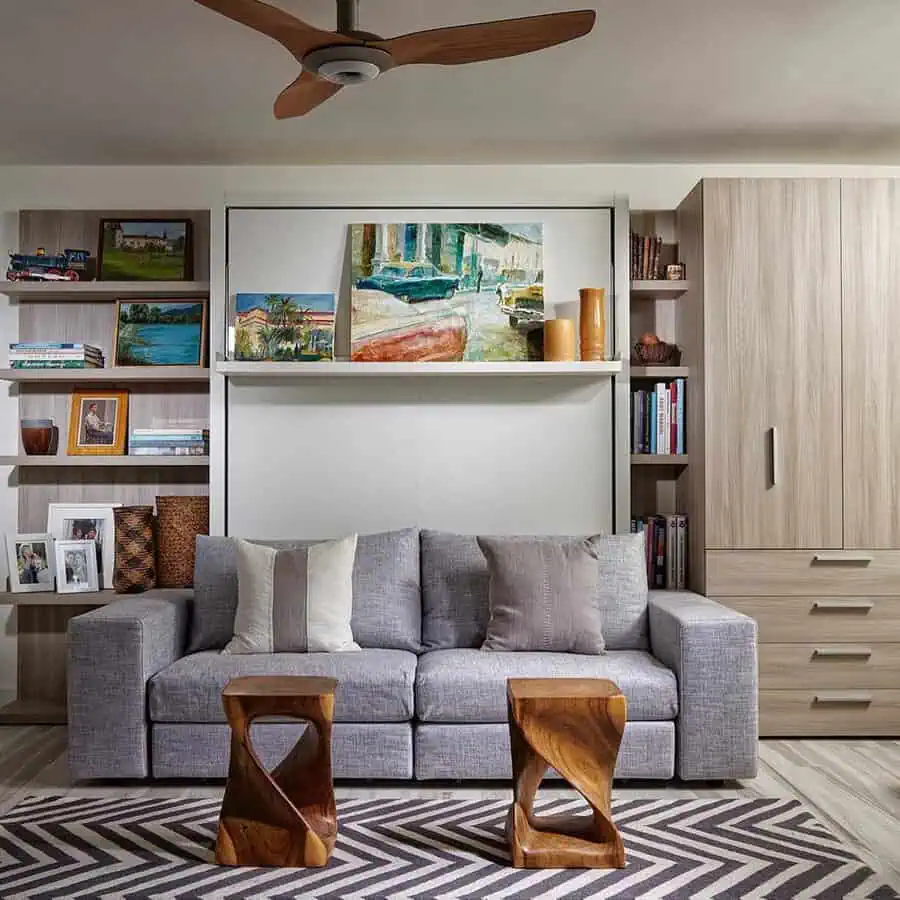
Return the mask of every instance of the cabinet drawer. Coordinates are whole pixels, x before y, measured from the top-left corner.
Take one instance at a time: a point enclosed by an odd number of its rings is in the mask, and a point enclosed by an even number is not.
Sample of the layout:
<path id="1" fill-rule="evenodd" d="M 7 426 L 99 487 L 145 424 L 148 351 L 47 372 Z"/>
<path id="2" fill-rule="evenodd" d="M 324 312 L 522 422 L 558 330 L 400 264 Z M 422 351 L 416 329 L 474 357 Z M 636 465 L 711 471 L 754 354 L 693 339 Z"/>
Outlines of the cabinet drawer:
<path id="1" fill-rule="evenodd" d="M 900 595 L 900 551 L 847 551 L 780 550 L 776 551 L 706 551 L 706 593 L 711 596 L 772 596 L 795 595 L 834 596 L 868 596 Z"/>
<path id="2" fill-rule="evenodd" d="M 900 643 L 865 644 L 827 643 L 813 644 L 764 644 L 759 647 L 759 677 L 761 690 L 799 689 L 804 690 L 859 690 L 890 689 L 900 686 Z"/>
<path id="3" fill-rule="evenodd" d="M 878 643 L 900 641 L 900 597 L 716 597 L 719 602 L 756 620 L 758 624 L 760 643 L 787 643 L 816 642 L 851 643 L 855 642 Z"/>
<path id="4" fill-rule="evenodd" d="M 813 736 L 900 736 L 900 690 L 838 691 L 777 690 L 760 692 L 760 735 L 766 737 Z"/>

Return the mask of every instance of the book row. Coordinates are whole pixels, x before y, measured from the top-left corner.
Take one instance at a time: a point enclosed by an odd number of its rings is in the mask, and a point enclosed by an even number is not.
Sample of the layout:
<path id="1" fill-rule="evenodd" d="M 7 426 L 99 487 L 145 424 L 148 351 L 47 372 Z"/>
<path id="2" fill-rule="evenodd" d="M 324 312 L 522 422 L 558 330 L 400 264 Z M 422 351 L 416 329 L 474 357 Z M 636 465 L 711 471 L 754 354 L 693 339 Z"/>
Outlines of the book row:
<path id="1" fill-rule="evenodd" d="M 663 241 L 662 237 L 655 235 L 644 236 L 631 232 L 631 280 L 654 280 L 663 278 L 663 266 L 661 260 Z"/>
<path id="2" fill-rule="evenodd" d="M 684 379 L 676 379 L 669 383 L 661 382 L 655 384 L 652 389 L 633 391 L 632 396 L 632 454 L 687 454 L 685 435 L 685 399 L 686 387 Z"/>
<path id="3" fill-rule="evenodd" d="M 631 519 L 631 532 L 644 534 L 648 585 L 650 589 L 685 590 L 687 586 L 687 567 L 688 525 L 686 515 L 657 515 L 644 518 Z"/>

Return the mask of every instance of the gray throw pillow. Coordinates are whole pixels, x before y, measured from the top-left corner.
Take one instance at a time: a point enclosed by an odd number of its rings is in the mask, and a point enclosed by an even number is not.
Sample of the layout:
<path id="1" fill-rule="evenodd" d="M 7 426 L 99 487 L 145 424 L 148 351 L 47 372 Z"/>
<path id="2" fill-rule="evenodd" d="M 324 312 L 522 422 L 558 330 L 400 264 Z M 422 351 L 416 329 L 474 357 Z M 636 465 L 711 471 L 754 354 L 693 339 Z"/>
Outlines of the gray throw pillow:
<path id="1" fill-rule="evenodd" d="M 588 539 L 566 542 L 550 539 L 524 540 L 520 538 L 478 537 L 477 541 L 487 561 L 490 579 L 489 590 L 490 619 L 482 649 L 497 651 L 535 651 L 599 654 L 605 651 L 600 612 L 596 600 L 599 589 L 600 572 L 594 545 Z"/>
<path id="2" fill-rule="evenodd" d="M 329 541 L 302 548 L 280 550 L 241 540 L 236 541 L 238 580 L 238 601 L 234 624 L 234 635 L 223 651 L 228 654 L 244 654 L 286 652 L 329 652 L 361 649 L 354 641 L 351 626 L 352 604 L 352 579 L 357 535 L 336 541 Z"/>

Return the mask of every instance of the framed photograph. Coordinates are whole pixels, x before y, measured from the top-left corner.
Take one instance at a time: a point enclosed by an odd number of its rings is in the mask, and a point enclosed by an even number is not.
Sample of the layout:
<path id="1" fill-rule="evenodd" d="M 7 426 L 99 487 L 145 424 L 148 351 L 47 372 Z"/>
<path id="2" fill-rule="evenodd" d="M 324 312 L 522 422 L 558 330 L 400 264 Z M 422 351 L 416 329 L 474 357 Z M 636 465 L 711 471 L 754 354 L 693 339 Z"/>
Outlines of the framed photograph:
<path id="1" fill-rule="evenodd" d="M 149 301 L 121 300 L 117 301 L 114 343 L 114 366 L 201 366 L 204 360 L 207 325 L 207 300 L 154 299 Z"/>
<path id="2" fill-rule="evenodd" d="M 128 401 L 128 391 L 97 390 L 97 391 L 74 391 L 71 400 L 68 441 L 68 454 L 73 456 L 88 455 L 124 455 L 126 444 Z"/>
<path id="3" fill-rule="evenodd" d="M 47 531 L 53 539 L 70 541 L 88 540 L 94 542 L 101 585 L 100 589 L 112 588 L 113 578 L 115 538 L 114 509 L 123 505 L 117 502 L 96 504 L 86 503 L 49 503 L 48 509 Z"/>
<path id="4" fill-rule="evenodd" d="M 192 221 L 188 219 L 155 219 L 101 219 L 98 247 L 98 280 L 113 281 L 190 281 L 193 277 Z"/>
<path id="5" fill-rule="evenodd" d="M 54 542 L 57 577 L 57 592 L 64 593 L 92 592 L 100 590 L 95 542 L 88 540 L 58 540 Z"/>
<path id="6" fill-rule="evenodd" d="M 23 592 L 52 592 L 54 588 L 55 569 L 54 542 L 51 534 L 24 534 L 7 536 L 7 549 L 11 591 L 15 593 Z"/>

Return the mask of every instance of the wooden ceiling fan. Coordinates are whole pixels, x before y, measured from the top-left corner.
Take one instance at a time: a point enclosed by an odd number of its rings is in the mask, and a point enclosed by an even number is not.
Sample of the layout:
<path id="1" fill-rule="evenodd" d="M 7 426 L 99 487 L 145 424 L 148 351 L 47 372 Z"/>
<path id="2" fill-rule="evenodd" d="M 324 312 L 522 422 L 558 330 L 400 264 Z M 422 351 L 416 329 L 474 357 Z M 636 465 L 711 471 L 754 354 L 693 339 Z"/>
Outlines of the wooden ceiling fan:
<path id="1" fill-rule="evenodd" d="M 317 28 L 272 5 L 256 0 L 195 0 L 200 4 L 278 41 L 293 55 L 303 68 L 302 74 L 277 97 L 274 108 L 275 116 L 280 119 L 303 116 L 338 92 L 342 87 L 372 80 L 391 68 L 412 64 L 457 65 L 522 55 L 576 39 L 590 32 L 597 16 L 593 10 L 574 11 L 428 30 L 388 39 L 358 29 L 358 0 L 337 0 L 337 29 L 333 32 Z"/>

